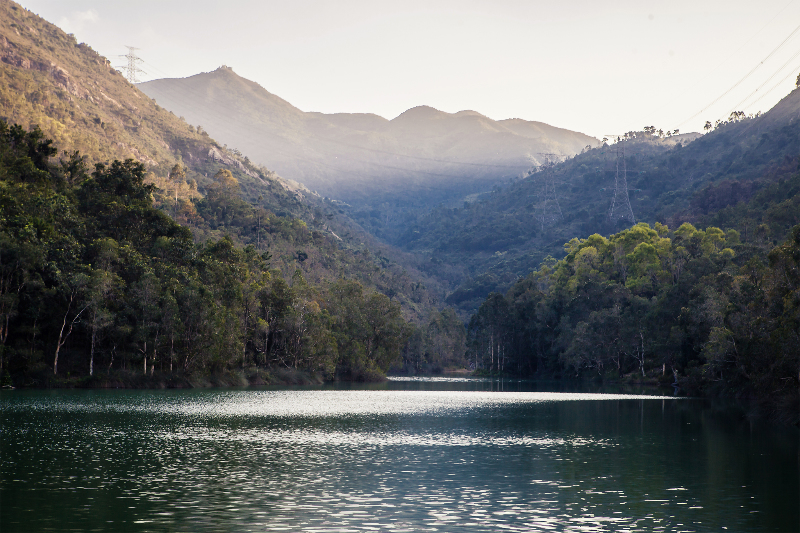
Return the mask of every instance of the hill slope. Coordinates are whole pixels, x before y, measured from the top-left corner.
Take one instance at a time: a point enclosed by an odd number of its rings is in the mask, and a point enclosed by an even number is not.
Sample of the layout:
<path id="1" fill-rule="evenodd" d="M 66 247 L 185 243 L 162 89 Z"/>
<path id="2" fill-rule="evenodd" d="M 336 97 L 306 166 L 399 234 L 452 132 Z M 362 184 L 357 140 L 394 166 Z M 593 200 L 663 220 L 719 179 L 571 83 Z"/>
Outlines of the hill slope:
<path id="1" fill-rule="evenodd" d="M 425 197 L 432 203 L 484 190 L 502 179 L 518 175 L 543 158 L 540 153 L 555 153 L 562 157 L 577 153 L 588 145 L 597 145 L 597 140 L 586 135 L 538 123 L 516 119 L 495 121 L 471 110 L 450 114 L 425 106 L 416 107 L 391 120 L 368 114 L 337 114 L 305 113 L 224 66 L 215 71 L 181 79 L 163 79 L 140 84 L 140 89 L 164 106 L 194 124 L 200 124 L 216 138 L 236 147 L 284 176 L 297 180 L 321 194 L 349 202 L 366 202 L 376 206 L 376 199 L 412 192 Z"/>
<path id="2" fill-rule="evenodd" d="M 27 130 L 36 125 L 62 151 L 71 154 L 78 150 L 89 165 L 130 158 L 141 161 L 147 169 L 146 181 L 163 188 L 155 191 L 156 204 L 193 230 L 196 241 L 218 240 L 229 234 L 238 246 L 250 245 L 272 253 L 272 268 L 280 268 L 289 278 L 298 267 L 313 283 L 341 277 L 361 280 L 367 287 L 392 293 L 395 300 L 401 302 L 407 317 L 419 319 L 427 316 L 437 300 L 435 283 L 414 272 L 413 260 L 375 242 L 332 204 L 323 202 L 300 186 L 293 186 L 268 169 L 254 165 L 248 157 L 227 149 L 203 131 L 191 126 L 150 99 L 110 66 L 109 61 L 50 23 L 9 0 L 0 0 L 0 117 Z M 209 194 L 217 189 L 216 174 L 222 169 L 230 171 L 238 194 L 231 196 Z M 185 167 L 185 177 L 178 183 L 168 175 L 176 163 Z M 259 207 L 238 200 L 238 195 Z M 179 194 L 178 203 L 174 197 L 176 187 Z"/>
<path id="3" fill-rule="evenodd" d="M 640 223 L 606 237 L 596 234 L 566 242 L 564 260 L 545 260 L 539 269 L 517 279 L 504 295 L 494 292 L 484 299 L 469 323 L 470 358 L 490 371 L 546 375 L 598 376 L 604 379 L 670 383 L 692 392 L 755 398 L 762 413 L 797 426 L 800 415 L 797 336 L 800 331 L 800 135 L 800 89 L 796 89 L 764 116 L 745 118 L 736 115 L 693 143 L 646 154 L 640 148 L 653 142 L 644 135 L 617 144 L 631 156 L 635 174 L 628 173 L 634 199 L 632 203 Z M 497 277 L 490 273 L 450 295 L 449 302 L 471 307 L 491 290 L 501 289 Z M 520 210 L 512 202 L 532 184 L 523 182 L 511 191 L 500 192 L 486 202 L 496 208 L 504 201 L 508 221 L 521 220 Z M 576 176 L 586 178 L 594 150 L 576 159 L 577 168 L 562 165 L 562 176 L 579 186 Z M 593 221 L 606 234 L 631 220 L 607 217 Z M 555 234 L 570 222 L 555 216 L 554 223 L 544 225 Z M 439 235 L 448 234 L 441 217 L 428 225 L 438 227 Z M 493 267 L 510 275 L 511 265 L 498 262 Z M 463 235 L 453 235 L 450 245 L 464 241 Z M 571 193 L 583 193 L 580 186 L 572 187 Z M 490 230 L 502 229 L 496 222 Z"/>
<path id="4" fill-rule="evenodd" d="M 133 158 L 145 164 L 148 170 L 157 176 L 166 177 L 172 167 L 179 163 L 187 167 L 187 180 L 194 180 L 201 190 L 210 183 L 209 179 L 221 166 L 231 170 L 240 182 L 245 192 L 258 196 L 256 189 L 271 188 L 273 193 L 263 195 L 271 208 L 280 211 L 291 210 L 297 189 L 266 168 L 255 166 L 244 157 L 226 150 L 205 132 L 199 131 L 157 104 L 128 81 L 86 43 L 78 43 L 74 37 L 13 2 L 2 0 L 0 4 L 0 116 L 27 129 L 35 125 L 62 150 L 69 153 L 79 150 L 89 164 L 117 159 Z"/>
<path id="5" fill-rule="evenodd" d="M 447 273 L 452 287 L 460 286 L 447 301 L 471 311 L 493 290 L 505 290 L 514 280 L 537 267 L 547 255 L 563 256 L 563 244 L 574 237 L 585 238 L 595 233 L 609 235 L 631 225 L 629 218 L 608 219 L 613 197 L 618 150 L 624 157 L 629 195 L 636 222 L 660 222 L 677 229 L 684 221 L 698 225 L 715 224 L 740 230 L 744 239 L 755 239 L 755 228 L 764 223 L 760 238 L 777 244 L 800 219 L 800 213 L 792 202 L 798 191 L 789 183 L 800 162 L 800 88 L 785 97 L 774 109 L 763 115 L 719 124 L 715 130 L 703 136 L 691 135 L 660 139 L 642 131 L 615 145 L 596 148 L 482 196 L 475 202 L 452 208 L 440 207 L 407 223 L 406 231 L 394 240 L 395 244 L 409 251 L 426 256 L 429 272 L 435 272 L 443 265 L 460 265 Z M 559 208 L 543 191 L 547 176 L 552 176 Z"/>

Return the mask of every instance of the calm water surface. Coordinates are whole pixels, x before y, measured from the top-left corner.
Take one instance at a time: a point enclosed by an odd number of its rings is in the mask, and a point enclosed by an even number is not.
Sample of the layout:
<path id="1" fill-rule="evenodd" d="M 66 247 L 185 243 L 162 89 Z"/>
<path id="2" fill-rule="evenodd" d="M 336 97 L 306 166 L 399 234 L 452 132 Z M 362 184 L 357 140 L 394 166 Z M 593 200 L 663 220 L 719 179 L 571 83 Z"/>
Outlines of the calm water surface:
<path id="1" fill-rule="evenodd" d="M 379 531 L 800 531 L 800 473 L 798 469 L 798 430 L 750 424 L 729 406 L 670 396 L 545 392 L 540 384 L 459 379 L 419 380 L 401 378 L 379 386 L 344 389 L 140 391 L 1 391 L 0 405 L 0 531 Z"/>

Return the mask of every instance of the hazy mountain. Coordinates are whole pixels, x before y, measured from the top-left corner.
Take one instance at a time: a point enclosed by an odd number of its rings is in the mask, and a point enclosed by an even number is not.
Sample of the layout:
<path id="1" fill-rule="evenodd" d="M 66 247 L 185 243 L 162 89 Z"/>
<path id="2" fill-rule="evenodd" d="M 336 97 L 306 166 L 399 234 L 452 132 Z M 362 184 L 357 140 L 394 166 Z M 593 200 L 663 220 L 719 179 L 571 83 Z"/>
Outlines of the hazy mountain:
<path id="1" fill-rule="evenodd" d="M 215 71 L 181 79 L 163 79 L 140 84 L 140 89 L 166 108 L 183 117 L 191 124 L 200 125 L 215 138 L 236 148 L 285 177 L 295 179 L 321 194 L 350 202 L 366 202 L 374 205 L 385 198 L 418 193 L 430 203 L 446 200 L 489 189 L 493 184 L 518 175 L 543 159 L 543 154 L 554 154 L 562 158 L 579 152 L 588 145 L 596 146 L 599 141 L 586 135 L 536 122 L 514 119 L 495 121 L 474 111 L 447 113 L 425 106 L 415 107 L 390 120 L 371 114 L 328 114 L 304 112 L 223 66 Z"/>

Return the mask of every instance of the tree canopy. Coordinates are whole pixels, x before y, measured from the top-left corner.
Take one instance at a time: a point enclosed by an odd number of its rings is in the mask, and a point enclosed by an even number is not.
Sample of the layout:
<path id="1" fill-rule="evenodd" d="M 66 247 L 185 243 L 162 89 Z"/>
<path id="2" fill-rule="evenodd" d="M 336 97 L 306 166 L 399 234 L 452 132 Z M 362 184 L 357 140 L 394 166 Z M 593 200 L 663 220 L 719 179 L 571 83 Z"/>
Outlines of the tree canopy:
<path id="1" fill-rule="evenodd" d="M 584 239 L 573 239 L 565 245 L 566 258 L 550 262 L 514 284 L 506 294 L 492 293 L 483 303 L 468 325 L 470 358 L 487 370 L 533 375 L 620 377 L 631 373 L 677 383 L 693 391 L 750 395 L 796 402 L 800 381 L 800 312 L 800 226 L 795 227 L 786 241 L 770 250 L 766 244 L 742 243 L 738 231 L 711 227 L 701 230 L 686 222 L 673 231 L 664 225 L 641 223 L 607 238 L 596 234 Z"/>
<path id="2" fill-rule="evenodd" d="M 305 370 L 329 377 L 339 375 L 354 379 L 374 379 L 400 358 L 411 330 L 397 303 L 354 280 L 330 279 L 311 284 L 299 269 L 288 276 L 270 266 L 270 252 L 251 245 L 242 247 L 227 236 L 195 244 L 192 232 L 152 205 L 155 187 L 145 182 L 145 166 L 132 160 L 98 164 L 90 174 L 77 153 L 60 165 L 49 163 L 56 151 L 37 128 L 29 131 L 0 122 L 0 376 L 8 372 L 15 382 L 47 384 L 53 375 L 85 375 L 123 371 L 145 374 L 213 374 L 237 369 L 280 368 Z M 236 193 L 237 180 L 224 169 L 215 176 L 217 186 L 204 201 L 224 219 L 240 215 L 245 206 Z"/>

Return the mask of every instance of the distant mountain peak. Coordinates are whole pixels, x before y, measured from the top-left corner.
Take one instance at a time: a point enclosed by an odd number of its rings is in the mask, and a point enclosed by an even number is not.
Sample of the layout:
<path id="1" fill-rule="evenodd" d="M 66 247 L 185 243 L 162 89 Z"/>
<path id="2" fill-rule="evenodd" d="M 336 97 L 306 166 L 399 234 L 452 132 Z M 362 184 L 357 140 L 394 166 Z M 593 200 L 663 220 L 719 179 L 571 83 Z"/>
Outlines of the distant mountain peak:
<path id="1" fill-rule="evenodd" d="M 484 115 L 476 111 L 472 110 L 463 110 L 453 114 L 456 116 L 474 116 L 482 118 L 489 118 Z"/>
<path id="2" fill-rule="evenodd" d="M 156 80 L 139 85 L 141 90 L 191 124 L 199 124 L 216 139 L 240 150 L 255 161 L 274 170 L 283 177 L 293 179 L 324 195 L 347 201 L 367 201 L 387 195 L 401 197 L 412 193 L 424 196 L 438 195 L 436 200 L 462 196 L 492 188 L 494 184 L 526 172 L 530 166 L 529 153 L 556 152 L 565 157 L 578 153 L 587 145 L 596 146 L 600 141 L 581 133 L 527 121 L 506 124 L 469 109 L 450 114 L 427 105 L 412 107 L 391 120 L 367 113 L 343 113 L 327 114 L 301 111 L 259 85 L 236 74 L 224 64 L 213 72 L 180 79 Z"/>
<path id="3" fill-rule="evenodd" d="M 426 105 L 421 105 L 410 108 L 393 119 L 393 121 L 396 120 L 417 119 L 438 117 L 448 115 L 447 113 Z"/>

